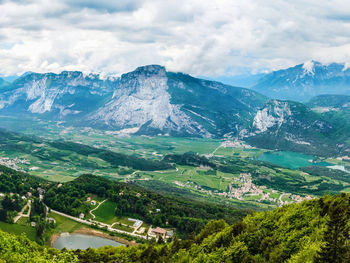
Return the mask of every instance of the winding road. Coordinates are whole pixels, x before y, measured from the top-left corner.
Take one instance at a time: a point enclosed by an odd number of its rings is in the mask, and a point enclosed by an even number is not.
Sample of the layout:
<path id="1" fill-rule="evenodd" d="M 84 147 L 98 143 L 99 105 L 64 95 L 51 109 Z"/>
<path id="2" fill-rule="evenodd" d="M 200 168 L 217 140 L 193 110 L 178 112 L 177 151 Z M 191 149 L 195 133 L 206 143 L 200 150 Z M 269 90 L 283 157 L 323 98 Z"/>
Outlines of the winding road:
<path id="1" fill-rule="evenodd" d="M 104 203 L 104 202 L 108 200 L 106 199 L 100 202 L 99 203 L 95 208 L 89 211 L 90 214 L 93 218 L 94 220 L 96 216 L 92 213 L 94 211 L 98 209 L 100 205 Z"/>
<path id="2" fill-rule="evenodd" d="M 147 240 L 147 236 L 140 235 L 138 234 L 132 233 L 125 231 L 113 228 L 111 225 L 103 223 L 98 221 L 90 220 L 86 220 L 75 217 L 52 209 L 50 209 L 52 213 L 54 213 L 72 220 L 77 222 L 91 226 L 94 225 L 98 225 L 100 229 L 101 228 L 107 227 L 107 229 L 108 231 L 117 233 L 124 234 L 135 237 L 145 239 Z"/>

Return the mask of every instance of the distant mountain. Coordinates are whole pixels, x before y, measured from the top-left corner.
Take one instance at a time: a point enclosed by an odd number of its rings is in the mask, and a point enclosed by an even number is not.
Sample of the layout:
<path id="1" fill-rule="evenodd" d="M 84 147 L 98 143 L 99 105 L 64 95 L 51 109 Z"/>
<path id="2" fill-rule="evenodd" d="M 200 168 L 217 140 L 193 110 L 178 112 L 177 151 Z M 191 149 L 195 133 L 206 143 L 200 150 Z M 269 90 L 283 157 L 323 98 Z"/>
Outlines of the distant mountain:
<path id="1" fill-rule="evenodd" d="M 329 115 L 315 110 L 316 100 L 321 106 L 323 100 L 340 104 L 340 99 L 331 99 L 314 98 L 310 103 L 311 108 L 301 103 L 290 101 L 270 100 L 254 90 L 226 85 L 219 82 L 200 79 L 186 74 L 169 72 L 164 67 L 157 65 L 142 66 L 117 78 L 102 78 L 98 75 L 92 74 L 86 75 L 80 72 L 63 72 L 59 74 L 49 73 L 42 74 L 30 73 L 19 78 L 12 83 L 6 83 L 0 90 L 0 114 L 21 117 L 25 115 L 45 120 L 64 122 L 68 125 L 81 126 L 111 130 L 121 130 L 125 133 L 155 135 L 189 136 L 219 138 L 227 137 L 240 138 L 255 146 L 272 149 L 282 149 L 324 155 L 344 153 L 350 148 L 347 142 L 350 131 L 350 114 L 345 114 L 343 110 Z"/>
<path id="2" fill-rule="evenodd" d="M 258 74 L 243 74 L 231 76 L 222 76 L 214 78 L 208 78 L 211 80 L 216 80 L 225 84 L 235 86 L 247 88 L 249 88 L 256 85 L 259 80 L 267 74 L 261 73 Z"/>
<path id="3" fill-rule="evenodd" d="M 103 80 L 97 75 L 90 74 L 86 76 L 80 72 L 69 72 L 65 71 L 60 74 L 48 73 L 43 74 L 33 73 L 26 74 L 16 80 L 0 93 L 0 109 L 7 114 L 36 114 L 44 118 L 67 120 L 73 118 L 77 119 L 81 117 L 103 105 L 107 96 L 112 93 L 112 87 L 115 82 L 108 80 Z"/>
<path id="4" fill-rule="evenodd" d="M 312 108 L 318 109 L 321 111 L 337 110 L 338 109 L 346 110 L 350 110 L 350 95 L 320 95 L 313 98 L 308 102 L 305 104 Z"/>
<path id="5" fill-rule="evenodd" d="M 59 74 L 48 73 L 44 74 L 28 74 L 14 81 L 5 91 L 0 93 L 0 112 L 10 114 L 28 114 L 42 118 L 72 122 L 79 125 L 86 125 L 117 130 L 126 129 L 134 133 L 143 134 L 166 134 L 187 136 L 220 137 L 226 134 L 237 135 L 241 129 L 248 127 L 249 121 L 258 109 L 264 104 L 267 98 L 252 90 L 225 85 L 218 82 L 210 81 L 194 78 L 186 74 L 167 72 L 163 66 L 151 65 L 138 68 L 134 71 L 115 79 L 102 79 L 97 75 L 85 75 L 80 72 L 63 72 Z"/>
<path id="6" fill-rule="evenodd" d="M 6 87 L 10 84 L 2 78 L 0 78 L 0 90 L 1 92 L 1 88 L 2 88 Z"/>
<path id="7" fill-rule="evenodd" d="M 256 85 L 253 86 L 253 89 L 269 97 L 278 99 L 299 101 L 304 102 L 310 100 L 312 97 L 323 94 L 350 94 L 350 70 L 343 64 L 331 63 L 333 64 L 325 65 L 315 61 L 311 61 L 286 69 L 272 72 L 261 78 Z"/>
<path id="8" fill-rule="evenodd" d="M 255 115 L 250 133 L 242 134 L 248 142 L 258 147 L 272 149 L 286 150 L 326 156 L 330 156 L 340 154 L 349 154 L 350 150 L 350 144 L 345 141 L 348 137 L 350 133 L 343 133 L 345 127 L 342 119 L 337 117 L 330 118 L 312 110 L 303 104 L 298 102 L 289 101 L 271 100 L 262 108 Z"/>

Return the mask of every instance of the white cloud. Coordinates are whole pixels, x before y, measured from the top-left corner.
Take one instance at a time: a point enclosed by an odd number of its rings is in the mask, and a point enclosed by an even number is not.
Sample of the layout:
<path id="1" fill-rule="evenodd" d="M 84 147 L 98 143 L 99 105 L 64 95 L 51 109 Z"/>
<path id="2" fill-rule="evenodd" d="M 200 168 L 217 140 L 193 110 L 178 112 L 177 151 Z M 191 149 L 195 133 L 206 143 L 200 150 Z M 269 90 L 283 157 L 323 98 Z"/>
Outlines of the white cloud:
<path id="1" fill-rule="evenodd" d="M 345 0 L 319 1 L 283 0 L 279 1 L 269 0 L 220 0 L 216 1 L 204 0 L 174 0 L 166 1 L 162 0 L 86 1 L 74 0 L 56 1 L 52 0 L 0 1 L 0 9 L 3 14 L 0 18 L 0 73 L 5 75 L 18 74 L 28 71 L 45 72 L 50 71 L 77 70 L 120 74 L 146 64 L 161 64 L 172 70 L 204 76 L 228 75 L 238 73 L 240 69 L 250 69 L 255 72 L 278 69 L 313 60 L 326 63 L 333 62 L 350 62 L 350 7 Z"/>

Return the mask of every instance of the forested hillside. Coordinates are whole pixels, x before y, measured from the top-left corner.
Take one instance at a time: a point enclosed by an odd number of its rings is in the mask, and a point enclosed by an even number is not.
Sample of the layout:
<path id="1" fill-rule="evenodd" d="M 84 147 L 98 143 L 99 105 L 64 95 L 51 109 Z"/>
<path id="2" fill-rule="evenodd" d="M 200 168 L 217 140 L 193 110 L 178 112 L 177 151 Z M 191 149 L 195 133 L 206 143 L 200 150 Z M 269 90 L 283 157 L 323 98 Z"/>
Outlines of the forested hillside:
<path id="1" fill-rule="evenodd" d="M 77 217 L 81 213 L 89 214 L 89 205 L 86 201 L 87 196 L 94 194 L 101 198 L 110 200 L 116 204 L 115 211 L 110 211 L 117 216 L 127 216 L 139 218 L 148 223 L 159 226 L 168 226 L 175 227 L 179 233 L 185 236 L 191 233 L 198 233 L 210 219 L 223 219 L 230 223 L 236 222 L 249 212 L 246 210 L 205 202 L 190 200 L 182 197 L 160 194 L 154 191 L 150 191 L 135 185 L 116 182 L 103 178 L 91 175 L 84 175 L 71 182 L 66 183 L 59 187 L 55 185 L 48 190 L 44 197 L 44 202 L 51 208 Z"/>
<path id="2" fill-rule="evenodd" d="M 94 249 L 70 251 L 59 251 L 38 246 L 22 237 L 16 237 L 0 232 L 0 258 L 12 262 L 74 262 L 74 256 L 81 262 L 291 262 L 349 262 L 350 258 L 349 231 L 350 195 L 343 194 L 335 196 L 326 196 L 320 199 L 316 199 L 286 206 L 272 211 L 256 213 L 249 215 L 239 222 L 233 225 L 228 225 L 222 220 L 210 222 L 197 236 L 181 241 L 177 239 L 170 243 L 164 244 L 151 243 L 128 248 L 118 247 L 105 247 L 98 249 Z"/>

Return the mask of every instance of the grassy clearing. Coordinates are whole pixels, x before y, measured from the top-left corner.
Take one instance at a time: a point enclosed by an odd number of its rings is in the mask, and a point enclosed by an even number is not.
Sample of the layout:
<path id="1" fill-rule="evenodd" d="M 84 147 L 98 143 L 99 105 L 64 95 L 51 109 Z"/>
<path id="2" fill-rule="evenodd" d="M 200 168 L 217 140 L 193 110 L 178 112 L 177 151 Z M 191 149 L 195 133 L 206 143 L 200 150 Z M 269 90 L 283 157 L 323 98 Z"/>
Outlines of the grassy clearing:
<path id="1" fill-rule="evenodd" d="M 113 227 L 114 228 L 125 231 L 130 232 L 130 233 L 134 231 L 134 229 L 128 226 L 125 226 L 120 224 L 117 224 L 113 225 Z"/>
<path id="2" fill-rule="evenodd" d="M 93 213 L 96 217 L 95 220 L 106 223 L 111 224 L 117 221 L 117 219 L 114 213 L 115 210 L 117 206 L 117 204 L 108 200 L 102 204 L 97 210 L 93 211 Z"/>
<path id="3" fill-rule="evenodd" d="M 67 218 L 56 214 L 54 213 L 49 213 L 48 217 L 51 217 L 55 219 L 56 221 L 56 225 L 51 234 L 59 234 L 63 232 L 68 232 L 70 233 L 83 227 L 87 227 L 86 225 L 82 224 Z"/>
<path id="4" fill-rule="evenodd" d="M 11 224 L 3 222 L 0 221 L 0 229 L 6 232 L 17 235 L 21 235 L 24 233 L 30 240 L 37 241 L 36 230 L 36 229 L 30 226 L 28 225 L 30 224 Z"/>

